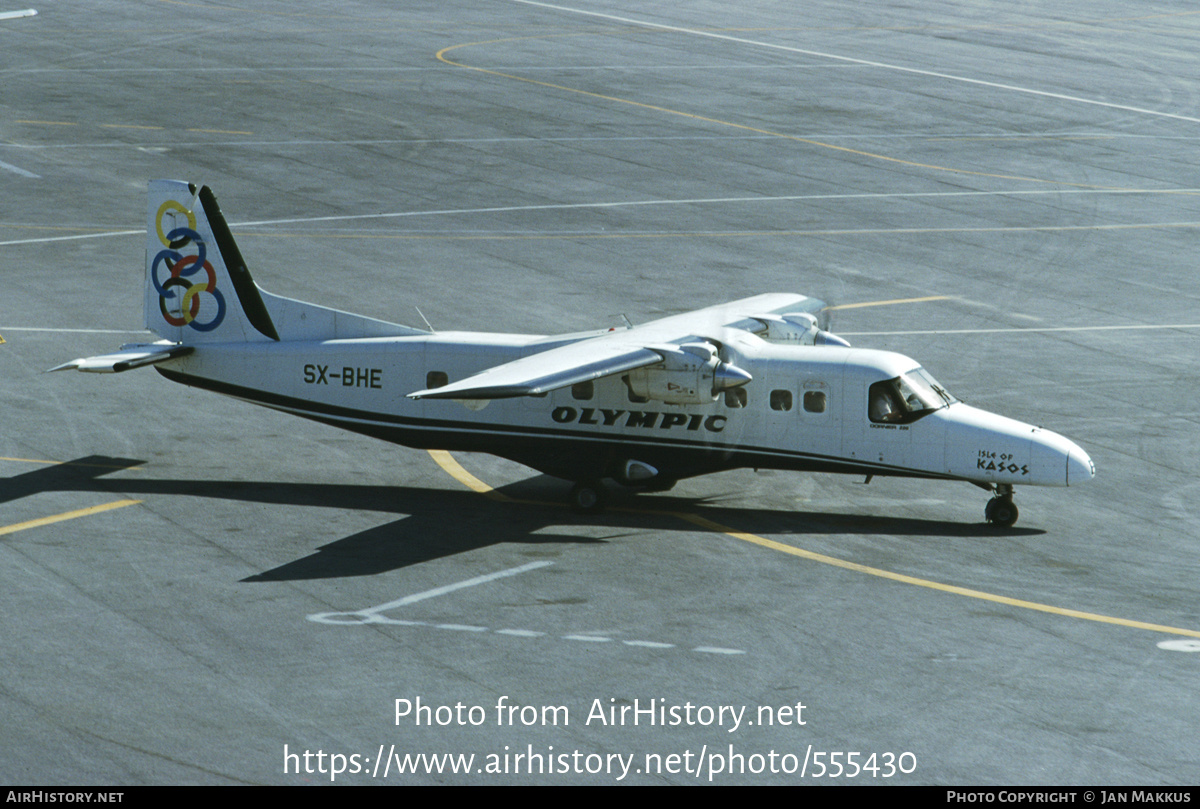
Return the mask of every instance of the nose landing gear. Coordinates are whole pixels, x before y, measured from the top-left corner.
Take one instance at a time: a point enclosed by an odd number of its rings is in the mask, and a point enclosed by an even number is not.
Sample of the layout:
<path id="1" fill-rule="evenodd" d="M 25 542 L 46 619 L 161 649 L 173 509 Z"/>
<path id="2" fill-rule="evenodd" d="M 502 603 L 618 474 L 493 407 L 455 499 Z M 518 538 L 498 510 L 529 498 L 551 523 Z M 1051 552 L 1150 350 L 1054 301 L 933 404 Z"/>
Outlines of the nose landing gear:
<path id="1" fill-rule="evenodd" d="M 1013 500 L 1013 487 L 1009 484 L 998 484 L 992 489 L 993 497 L 985 506 L 985 518 L 988 523 L 1001 527 L 1008 528 L 1015 524 L 1020 513 Z"/>

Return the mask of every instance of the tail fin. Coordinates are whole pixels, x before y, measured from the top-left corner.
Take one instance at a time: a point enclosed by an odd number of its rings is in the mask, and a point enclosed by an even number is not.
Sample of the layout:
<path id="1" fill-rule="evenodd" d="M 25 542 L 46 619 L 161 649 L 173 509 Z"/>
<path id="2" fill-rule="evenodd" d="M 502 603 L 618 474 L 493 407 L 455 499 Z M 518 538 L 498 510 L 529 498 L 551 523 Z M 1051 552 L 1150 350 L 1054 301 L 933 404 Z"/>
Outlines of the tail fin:
<path id="1" fill-rule="evenodd" d="M 279 336 L 210 189 L 178 181 L 158 180 L 149 183 L 147 243 L 147 278 L 144 303 L 145 327 L 160 336 L 177 343 L 279 340 Z"/>
<path id="2" fill-rule="evenodd" d="M 189 345 L 217 342 L 242 342 L 373 337 L 423 334 L 420 330 L 272 295 L 260 289 L 254 282 L 211 189 L 179 181 L 159 180 L 149 182 L 149 190 L 144 315 L 146 328 L 171 342 Z"/>

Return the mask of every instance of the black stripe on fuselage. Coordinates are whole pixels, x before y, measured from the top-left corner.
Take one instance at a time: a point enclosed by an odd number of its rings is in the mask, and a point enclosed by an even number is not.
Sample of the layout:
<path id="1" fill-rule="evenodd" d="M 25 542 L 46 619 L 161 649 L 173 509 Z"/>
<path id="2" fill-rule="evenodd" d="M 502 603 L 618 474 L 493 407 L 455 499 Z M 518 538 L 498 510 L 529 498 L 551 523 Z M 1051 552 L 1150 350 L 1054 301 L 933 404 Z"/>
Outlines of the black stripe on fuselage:
<path id="1" fill-rule="evenodd" d="M 746 446 L 732 446 L 664 436 L 615 435 L 609 436 L 576 430 L 509 424 L 482 424 L 474 422 L 407 417 L 311 401 L 156 367 L 160 374 L 174 382 L 211 391 L 393 443 L 414 448 L 482 452 L 507 458 L 554 476 L 572 479 L 616 475 L 614 465 L 632 457 L 655 466 L 665 475 L 676 478 L 690 477 L 723 470 L 748 467 L 851 474 L 962 480 L 954 476 L 791 450 Z"/>

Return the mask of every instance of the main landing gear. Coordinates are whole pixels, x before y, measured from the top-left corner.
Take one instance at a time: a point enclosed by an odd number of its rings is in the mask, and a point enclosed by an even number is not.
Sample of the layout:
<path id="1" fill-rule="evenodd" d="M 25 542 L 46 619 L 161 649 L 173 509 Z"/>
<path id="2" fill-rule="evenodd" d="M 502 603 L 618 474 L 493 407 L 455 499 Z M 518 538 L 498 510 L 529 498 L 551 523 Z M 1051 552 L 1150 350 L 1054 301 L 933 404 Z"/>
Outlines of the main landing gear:
<path id="1" fill-rule="evenodd" d="M 600 480 L 589 480 L 577 482 L 572 488 L 569 495 L 569 501 L 573 510 L 582 513 L 596 513 L 603 509 L 606 499 L 606 492 Z"/>
<path id="2" fill-rule="evenodd" d="M 987 502 L 985 509 L 985 517 L 988 523 L 1001 527 L 1008 528 L 1015 524 L 1019 515 L 1019 511 L 1013 500 L 1013 487 L 1009 484 L 997 484 L 990 490 L 994 493 L 992 499 Z"/>
<path id="3" fill-rule="evenodd" d="M 568 497 L 568 501 L 572 509 L 579 513 L 592 514 L 602 511 L 609 502 L 609 492 L 600 480 L 593 479 L 576 482 L 573 486 Z M 643 483 L 627 483 L 617 479 L 617 482 L 637 493 L 659 493 L 669 491 L 677 483 L 675 479 L 660 476 Z"/>

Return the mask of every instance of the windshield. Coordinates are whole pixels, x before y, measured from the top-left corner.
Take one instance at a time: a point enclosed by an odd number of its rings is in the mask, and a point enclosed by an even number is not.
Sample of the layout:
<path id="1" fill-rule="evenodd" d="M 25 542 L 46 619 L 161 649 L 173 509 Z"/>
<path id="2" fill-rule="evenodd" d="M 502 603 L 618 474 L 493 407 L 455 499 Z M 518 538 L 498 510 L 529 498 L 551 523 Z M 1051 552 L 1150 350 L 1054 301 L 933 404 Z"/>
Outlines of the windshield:
<path id="1" fill-rule="evenodd" d="M 925 369 L 917 368 L 901 376 L 873 384 L 869 392 L 869 419 L 876 423 L 910 423 L 930 413 L 957 402 Z"/>
<path id="2" fill-rule="evenodd" d="M 957 402 L 958 400 L 946 391 L 933 376 L 923 369 L 919 367 L 901 377 L 902 383 L 906 382 L 912 386 L 914 390 L 918 392 L 923 401 L 927 402 L 935 409 Z"/>

